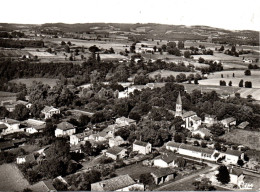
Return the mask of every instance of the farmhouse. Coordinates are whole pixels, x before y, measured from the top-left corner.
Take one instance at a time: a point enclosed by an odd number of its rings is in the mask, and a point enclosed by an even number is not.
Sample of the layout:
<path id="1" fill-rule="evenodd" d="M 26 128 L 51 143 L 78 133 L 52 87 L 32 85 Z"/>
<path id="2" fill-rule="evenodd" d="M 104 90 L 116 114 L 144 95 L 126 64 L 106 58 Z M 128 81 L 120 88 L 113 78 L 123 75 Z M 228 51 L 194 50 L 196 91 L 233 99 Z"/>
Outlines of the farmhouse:
<path id="1" fill-rule="evenodd" d="M 120 145 L 125 143 L 124 139 L 120 136 L 115 136 L 117 137 L 110 138 L 109 141 L 109 147 L 119 146 Z"/>
<path id="2" fill-rule="evenodd" d="M 140 192 L 144 190 L 144 186 L 145 185 L 136 183 L 127 173 L 126 175 L 122 175 L 109 179 L 101 181 L 96 183 L 92 183 L 91 186 L 91 191 L 129 191 L 133 188 L 138 188 Z"/>
<path id="3" fill-rule="evenodd" d="M 115 146 L 113 147 L 108 149 L 105 153 L 106 156 L 112 158 L 114 160 L 122 159 L 123 158 L 126 156 L 126 152 L 127 150 L 123 148 Z"/>
<path id="4" fill-rule="evenodd" d="M 243 152 L 237 150 L 233 150 L 227 149 L 227 151 L 225 153 L 225 160 L 227 163 L 236 165 L 239 159 L 243 158 L 242 157 Z"/>
<path id="5" fill-rule="evenodd" d="M 33 154 L 29 154 L 29 155 L 17 157 L 16 160 L 17 164 L 20 164 L 32 162 L 36 160 L 34 155 Z"/>
<path id="6" fill-rule="evenodd" d="M 177 152 L 179 148 L 182 143 L 177 143 L 173 141 L 169 141 L 168 143 L 167 141 L 166 148 L 166 149 L 174 152 Z"/>
<path id="7" fill-rule="evenodd" d="M 28 119 L 26 122 L 27 129 L 26 127 L 25 130 L 25 131 L 31 134 L 41 132 L 43 132 L 44 128 L 45 130 L 46 122 L 38 120 L 32 119 Z"/>
<path id="8" fill-rule="evenodd" d="M 73 135 L 76 131 L 75 127 L 70 123 L 66 122 L 62 122 L 58 124 L 56 129 L 55 132 L 55 136 L 58 137 L 68 136 Z"/>
<path id="9" fill-rule="evenodd" d="M 215 115 L 211 115 L 205 114 L 205 116 L 204 123 L 210 126 L 211 126 L 216 123 L 217 123 L 217 117 Z"/>
<path id="10" fill-rule="evenodd" d="M 174 179 L 176 174 L 176 171 L 172 169 L 166 168 L 161 169 L 153 170 L 151 174 L 154 179 L 155 184 L 158 185 L 163 184 L 163 183 Z"/>
<path id="11" fill-rule="evenodd" d="M 154 166 L 162 168 L 175 167 L 177 167 L 176 161 L 177 157 L 174 153 L 168 153 L 161 155 L 155 158 L 153 162 L 154 162 Z"/>
<path id="12" fill-rule="evenodd" d="M 221 121 L 221 122 L 225 128 L 230 128 L 233 124 L 235 127 L 236 123 L 236 119 L 232 117 L 224 119 Z"/>
<path id="13" fill-rule="evenodd" d="M 198 129 L 192 132 L 192 136 L 198 135 L 203 139 L 206 137 L 211 137 L 212 135 L 208 129 L 206 128 L 201 128 L 199 129 Z"/>
<path id="14" fill-rule="evenodd" d="M 143 155 L 151 153 L 152 147 L 152 146 L 148 141 L 148 143 L 136 140 L 135 141 L 133 144 L 133 151 L 136 151 L 141 154 L 145 154 Z"/>
<path id="15" fill-rule="evenodd" d="M 2 135 L 16 132 L 23 131 L 19 129 L 20 125 L 20 122 L 16 120 L 7 118 L 6 118 L 2 120 L 1 119 L 0 124 L 2 128 L 2 134 L 4 134 Z"/>
<path id="16" fill-rule="evenodd" d="M 43 110 L 40 112 L 43 113 L 45 115 L 45 119 L 52 117 L 53 114 L 60 114 L 60 110 L 55 108 L 51 106 L 45 106 Z"/>

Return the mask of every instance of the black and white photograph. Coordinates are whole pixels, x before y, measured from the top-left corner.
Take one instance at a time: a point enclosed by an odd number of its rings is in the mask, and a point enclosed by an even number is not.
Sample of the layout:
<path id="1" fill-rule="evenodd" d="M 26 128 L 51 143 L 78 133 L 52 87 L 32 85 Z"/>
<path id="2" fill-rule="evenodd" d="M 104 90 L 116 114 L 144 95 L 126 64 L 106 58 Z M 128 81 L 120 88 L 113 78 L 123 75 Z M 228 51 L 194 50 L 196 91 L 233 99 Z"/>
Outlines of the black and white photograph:
<path id="1" fill-rule="evenodd" d="M 258 0 L 91 0 L 1 0 L 0 23 L 0 191 L 21 192 L 99 191 L 260 191 L 260 4 Z"/>

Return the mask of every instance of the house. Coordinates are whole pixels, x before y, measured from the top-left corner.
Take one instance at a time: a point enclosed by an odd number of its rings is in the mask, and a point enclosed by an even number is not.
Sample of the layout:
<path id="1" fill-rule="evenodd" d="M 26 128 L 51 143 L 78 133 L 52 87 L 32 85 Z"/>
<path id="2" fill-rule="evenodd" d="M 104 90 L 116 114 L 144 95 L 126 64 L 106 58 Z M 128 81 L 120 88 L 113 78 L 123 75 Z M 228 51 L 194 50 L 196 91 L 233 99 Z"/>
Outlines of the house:
<path id="1" fill-rule="evenodd" d="M 185 144 L 181 144 L 179 148 L 178 153 L 184 155 L 197 158 L 207 160 L 214 161 L 217 159 L 214 156 L 215 152 L 214 150 L 206 148 L 198 147 Z"/>
<path id="2" fill-rule="evenodd" d="M 247 126 L 248 128 L 249 122 L 246 121 L 241 123 L 236 127 L 240 129 L 245 129 Z"/>
<path id="3" fill-rule="evenodd" d="M 121 117 L 116 119 L 116 124 L 120 125 L 121 126 L 127 126 L 132 124 L 136 125 L 136 121 L 132 119 L 124 117 Z"/>
<path id="4" fill-rule="evenodd" d="M 200 122 L 201 124 L 201 120 L 198 119 L 198 122 L 195 121 L 197 121 L 196 117 L 195 119 L 193 118 L 198 116 L 197 115 L 196 113 L 192 111 L 187 111 L 189 112 L 185 112 L 182 116 L 183 121 L 184 119 L 185 124 L 185 128 L 190 129 L 192 128 L 194 123 L 196 123 L 196 124 Z"/>
<path id="5" fill-rule="evenodd" d="M 158 185 L 162 184 L 166 182 L 174 179 L 176 174 L 176 170 L 168 168 L 164 168 L 160 169 L 157 169 L 152 171 L 151 174 L 154 179 L 154 183 L 157 185 Z"/>
<path id="6" fill-rule="evenodd" d="M 203 139 L 206 137 L 211 137 L 212 135 L 208 129 L 206 128 L 201 128 L 199 129 L 198 129 L 192 132 L 192 136 L 198 135 Z"/>
<path id="7" fill-rule="evenodd" d="M 191 121 L 193 129 L 193 130 L 197 130 L 199 126 L 200 126 L 202 121 L 201 122 L 201 118 L 197 116 L 193 116 L 192 118 L 191 116 Z"/>
<path id="8" fill-rule="evenodd" d="M 36 160 L 34 154 L 30 154 L 25 156 L 20 156 L 16 158 L 17 165 L 18 164 L 29 163 L 35 161 Z"/>
<path id="9" fill-rule="evenodd" d="M 232 168 L 229 168 L 230 179 L 230 183 L 240 186 L 244 184 L 244 179 L 245 177 L 242 170 L 231 167 Z"/>
<path id="10" fill-rule="evenodd" d="M 169 141 L 168 143 L 167 141 L 166 148 L 166 149 L 174 152 L 177 152 L 179 148 L 182 143 L 177 143 L 173 141 Z"/>
<path id="11" fill-rule="evenodd" d="M 114 160 L 116 160 L 124 158 L 126 155 L 127 150 L 123 148 L 115 146 L 113 147 L 108 149 L 105 153 L 106 156 L 112 158 Z"/>
<path id="12" fill-rule="evenodd" d="M 9 128 L 4 124 L 0 124 L 0 136 L 1 138 L 1 134 L 7 131 L 5 130 Z"/>
<path id="13" fill-rule="evenodd" d="M 147 154 L 151 153 L 152 147 L 152 146 L 148 141 L 147 143 L 145 142 L 140 141 L 136 140 L 135 141 L 133 144 L 133 151 L 137 151 L 138 153 L 146 155 Z"/>
<path id="14" fill-rule="evenodd" d="M 243 152 L 237 150 L 233 150 L 227 149 L 228 150 L 224 153 L 225 155 L 225 160 L 227 163 L 237 165 L 238 160 L 242 158 L 243 154 L 242 156 Z"/>
<path id="15" fill-rule="evenodd" d="M 46 126 L 46 122 L 38 120 L 32 119 L 28 119 L 26 122 L 27 129 L 26 127 L 25 130 L 25 131 L 31 134 L 40 132 L 44 132 L 42 131 L 44 130 Z"/>
<path id="16" fill-rule="evenodd" d="M 52 117 L 52 115 L 56 114 L 60 114 L 60 110 L 56 108 L 55 108 L 52 106 L 45 106 L 43 110 L 40 112 L 43 113 L 45 115 L 45 119 Z"/>
<path id="17" fill-rule="evenodd" d="M 115 136 L 117 137 L 110 138 L 109 141 L 109 147 L 119 146 L 120 145 L 126 143 L 122 137 L 120 136 Z"/>
<path id="18" fill-rule="evenodd" d="M 32 105 L 32 104 L 26 101 L 18 100 L 15 102 L 16 105 L 21 104 L 25 106 L 27 106 L 25 107 L 29 109 Z"/>
<path id="19" fill-rule="evenodd" d="M 162 168 L 174 167 L 178 167 L 177 166 L 176 162 L 177 158 L 176 154 L 172 153 L 166 153 L 164 154 L 159 156 L 155 158 L 153 162 L 154 164 L 154 166 Z"/>
<path id="20" fill-rule="evenodd" d="M 144 191 L 144 185 L 142 184 L 136 183 L 127 173 L 126 175 L 122 175 L 105 180 L 91 184 L 91 191 L 129 191 L 132 189 L 139 189 L 139 191 Z"/>
<path id="21" fill-rule="evenodd" d="M 83 141 L 89 140 L 89 137 L 92 133 L 92 131 L 88 131 L 88 132 L 79 133 L 74 135 L 70 135 L 70 144 L 73 145 L 78 145 L 79 143 L 84 144 L 85 142 Z"/>
<path id="22" fill-rule="evenodd" d="M 230 128 L 233 124 L 235 127 L 236 123 L 236 119 L 232 117 L 224 119 L 221 121 L 221 122 L 225 128 Z"/>
<path id="23" fill-rule="evenodd" d="M 24 130 L 20 130 L 20 122 L 16 120 L 8 118 L 6 118 L 0 121 L 0 125 L 2 126 L 2 134 L 7 134 L 17 132 L 22 131 Z M 8 128 L 5 128 L 6 127 Z"/>
<path id="24" fill-rule="evenodd" d="M 7 142 L 0 142 L 0 152 L 11 149 L 16 147 L 13 142 L 9 141 L 5 141 Z"/>
<path id="25" fill-rule="evenodd" d="M 55 132 L 55 136 L 58 137 L 68 136 L 73 135 L 76 131 L 75 127 L 70 123 L 66 122 L 62 122 L 58 124 L 56 129 Z"/>
<path id="26" fill-rule="evenodd" d="M 217 117 L 215 115 L 211 115 L 205 114 L 205 116 L 204 123 L 210 126 L 211 126 L 216 123 L 217 123 Z"/>

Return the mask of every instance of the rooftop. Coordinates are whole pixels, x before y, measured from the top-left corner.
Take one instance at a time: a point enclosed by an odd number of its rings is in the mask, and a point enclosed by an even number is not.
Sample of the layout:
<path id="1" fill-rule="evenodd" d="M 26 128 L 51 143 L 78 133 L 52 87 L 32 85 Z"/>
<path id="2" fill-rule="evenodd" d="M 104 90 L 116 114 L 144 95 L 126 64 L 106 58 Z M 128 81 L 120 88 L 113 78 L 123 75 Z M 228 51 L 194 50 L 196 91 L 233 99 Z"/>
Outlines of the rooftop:
<path id="1" fill-rule="evenodd" d="M 239 169 L 234 168 L 230 168 L 229 171 L 229 173 L 235 175 L 239 176 L 244 173 L 243 172 L 243 171 Z"/>
<path id="2" fill-rule="evenodd" d="M 137 121 L 134 120 L 129 118 L 127 118 L 123 116 L 124 117 L 117 118 L 116 121 L 124 121 L 129 123 L 133 123 Z"/>
<path id="3" fill-rule="evenodd" d="M 227 149 L 227 151 L 225 153 L 229 155 L 238 156 L 240 156 L 243 152 L 236 150 Z"/>
<path id="4" fill-rule="evenodd" d="M 177 156 L 173 153 L 168 153 L 161 155 L 155 158 L 156 159 L 160 159 L 166 162 L 167 163 L 169 163 L 176 160 L 177 158 Z"/>
<path id="5" fill-rule="evenodd" d="M 196 113 L 192 111 L 187 111 L 189 112 L 185 112 L 182 117 L 185 118 L 190 117 L 196 115 Z"/>
<path id="6" fill-rule="evenodd" d="M 210 129 L 205 128 L 201 128 L 192 132 L 195 133 L 199 131 L 203 133 L 205 133 L 203 134 L 210 136 L 208 135 L 212 135 L 209 130 Z"/>
<path id="7" fill-rule="evenodd" d="M 176 104 L 182 105 L 182 102 L 180 92 L 179 93 L 177 99 Z"/>
<path id="8" fill-rule="evenodd" d="M 64 130 L 74 129 L 74 126 L 70 123 L 66 122 L 62 122 L 58 124 L 57 127 L 57 128 L 66 131 Z"/>
<path id="9" fill-rule="evenodd" d="M 45 106 L 43 110 L 40 112 L 44 113 L 48 113 L 52 110 L 59 110 L 57 109 L 52 106 Z"/>
<path id="10" fill-rule="evenodd" d="M 10 124 L 19 124 L 20 122 L 16 120 L 8 118 L 6 118 L 2 120 L 2 122 Z"/>
<path id="11" fill-rule="evenodd" d="M 213 149 L 204 148 L 190 145 L 184 144 L 180 145 L 181 150 L 182 149 L 186 149 L 187 150 L 199 152 L 208 154 L 212 155 L 214 151 Z"/>
<path id="12" fill-rule="evenodd" d="M 228 124 L 232 122 L 236 121 L 236 119 L 232 117 L 224 119 L 223 118 L 222 122 Z"/>
<path id="13" fill-rule="evenodd" d="M 4 124 L 0 124 L 0 130 L 5 129 L 9 128 Z"/>
<path id="14" fill-rule="evenodd" d="M 173 174 L 177 171 L 176 170 L 167 168 L 162 168 L 164 169 L 157 169 L 152 171 L 151 173 L 158 178 L 172 174 Z"/>
<path id="15" fill-rule="evenodd" d="M 140 140 L 135 140 L 135 142 L 133 144 L 145 147 L 148 145 L 148 142 L 138 141 Z"/>
<path id="16" fill-rule="evenodd" d="M 111 148 L 110 148 L 105 152 L 108 153 L 115 155 L 119 154 L 122 150 L 126 150 L 124 148 L 115 146 Z"/>
<path id="17" fill-rule="evenodd" d="M 93 185 L 98 184 L 102 187 L 104 191 L 115 191 L 126 187 L 135 184 L 135 182 L 127 173 L 126 175 L 122 175 L 106 180 L 91 184 Z"/>
<path id="18" fill-rule="evenodd" d="M 182 143 L 177 143 L 173 141 L 169 141 L 166 145 L 167 146 L 179 148 Z"/>
<path id="19" fill-rule="evenodd" d="M 195 116 L 191 118 L 195 121 L 197 121 L 201 120 L 201 118 L 197 116 Z"/>
<path id="20" fill-rule="evenodd" d="M 247 122 L 244 122 L 240 123 L 237 127 L 241 129 L 242 129 L 246 128 L 249 124 L 249 122 L 245 121 Z"/>

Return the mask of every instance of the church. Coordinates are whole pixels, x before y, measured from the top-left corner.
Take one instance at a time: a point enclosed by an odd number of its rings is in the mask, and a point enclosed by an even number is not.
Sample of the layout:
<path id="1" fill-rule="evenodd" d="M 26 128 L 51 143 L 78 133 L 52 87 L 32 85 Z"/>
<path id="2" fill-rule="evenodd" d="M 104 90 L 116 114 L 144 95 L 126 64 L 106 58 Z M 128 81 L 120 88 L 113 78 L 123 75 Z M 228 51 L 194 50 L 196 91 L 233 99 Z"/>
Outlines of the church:
<path id="1" fill-rule="evenodd" d="M 176 108 L 175 117 L 181 117 L 185 123 L 184 126 L 185 128 L 190 130 L 191 131 L 197 130 L 201 124 L 202 122 L 200 117 L 198 117 L 196 113 L 192 111 L 183 111 L 182 107 L 182 103 L 181 96 L 180 92 L 179 92 L 176 103 Z"/>

